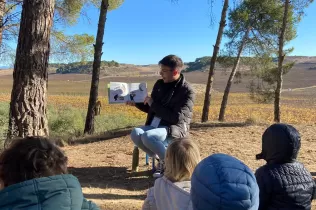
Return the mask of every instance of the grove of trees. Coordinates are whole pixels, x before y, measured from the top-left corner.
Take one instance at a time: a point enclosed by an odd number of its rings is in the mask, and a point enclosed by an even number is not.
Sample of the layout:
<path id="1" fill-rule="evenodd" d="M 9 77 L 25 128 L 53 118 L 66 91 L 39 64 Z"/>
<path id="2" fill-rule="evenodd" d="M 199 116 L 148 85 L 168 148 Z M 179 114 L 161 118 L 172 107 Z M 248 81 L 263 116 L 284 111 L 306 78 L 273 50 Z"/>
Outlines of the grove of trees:
<path id="1" fill-rule="evenodd" d="M 80 72 L 83 68 L 90 67 L 92 76 L 89 101 L 84 132 L 91 135 L 94 131 L 94 109 L 98 96 L 98 88 L 101 65 L 112 66 L 120 66 L 116 61 L 105 62 L 101 60 L 103 48 L 103 41 L 108 11 L 114 10 L 122 4 L 124 0 L 0 0 L 0 58 L 12 56 L 12 49 L 7 45 L 8 41 L 18 37 L 17 47 L 15 57 L 9 119 L 8 139 L 33 135 L 48 136 L 49 132 L 47 118 L 47 90 L 49 61 L 58 59 L 62 62 L 72 61 L 67 65 L 55 64 L 58 73 Z M 216 39 L 212 56 L 201 57 L 194 62 L 188 63 L 187 71 L 193 71 L 199 68 L 204 68 L 209 65 L 209 73 L 206 86 L 201 122 L 208 122 L 212 94 L 211 90 L 215 79 L 216 63 L 229 67 L 231 71 L 224 94 L 219 115 L 219 121 L 225 121 L 225 111 L 229 97 L 229 93 L 235 77 L 238 73 L 240 63 L 250 66 L 252 74 L 261 83 L 249 85 L 253 95 L 261 95 L 274 101 L 274 122 L 281 122 L 281 110 L 280 103 L 283 77 L 292 67 L 294 63 L 284 63 L 285 58 L 294 48 L 285 48 L 296 36 L 296 27 L 303 17 L 305 9 L 313 0 L 251 0 L 235 1 L 235 6 L 228 0 L 224 0 Z M 96 37 L 86 34 L 66 35 L 63 30 L 64 27 L 70 27 L 76 23 L 79 17 L 85 16 L 85 5 L 94 5 L 99 8 L 100 13 Z M 224 51 L 220 49 L 224 35 L 228 40 Z M 93 57 L 93 62 L 87 62 Z"/>
<path id="2" fill-rule="evenodd" d="M 274 122 L 281 122 L 280 102 L 283 79 L 283 75 L 293 67 L 293 63 L 284 64 L 284 59 L 286 55 L 293 51 L 293 48 L 287 49 L 283 47 L 296 37 L 296 27 L 304 14 L 304 10 L 314 0 L 305 0 L 301 1 L 297 0 L 274 1 L 270 0 L 244 0 L 229 12 L 229 27 L 225 33 L 223 31 L 225 26 L 227 6 L 228 2 L 224 0 L 224 4 L 218 34 L 214 48 L 206 89 L 203 109 L 201 122 L 208 121 L 209 110 L 211 99 L 211 91 L 214 80 L 215 63 L 217 59 L 217 54 L 219 50 L 219 44 L 223 34 L 230 39 L 226 46 L 227 53 L 229 58 L 234 58 L 235 62 L 228 58 L 228 62 L 232 65 L 232 69 L 224 94 L 219 115 L 219 120 L 224 122 L 225 114 L 230 88 L 238 67 L 243 50 L 247 48 L 255 59 L 250 59 L 252 66 L 255 75 L 260 78 L 260 84 L 254 89 L 254 84 L 251 86 L 253 95 L 257 94 L 261 95 L 265 99 L 269 98 L 274 98 Z M 277 56 L 277 67 L 273 60 Z"/>
<path id="3" fill-rule="evenodd" d="M 52 46 L 59 46 L 53 41 L 57 40 L 64 44 L 65 50 L 61 54 L 76 55 L 80 55 L 81 61 L 90 56 L 89 43 L 94 40 L 86 34 L 81 36 L 77 35 L 68 37 L 54 27 L 59 23 L 69 25 L 74 24 L 80 15 L 82 9 L 85 4 L 101 5 L 101 14 L 98 28 L 97 41 L 95 45 L 95 55 L 93 65 L 93 78 L 91 88 L 90 100 L 89 104 L 96 104 L 97 94 L 96 88 L 98 81 L 98 74 L 100 70 L 102 50 L 102 43 L 107 10 L 116 8 L 121 5 L 122 1 L 118 0 L 103 1 L 95 0 L 22 0 L 11 0 L 13 1 L 1 2 L 5 12 L 3 12 L 1 29 L 3 34 L 8 29 L 12 30 L 13 25 L 6 25 L 7 23 L 16 21 L 15 27 L 19 22 L 19 35 L 13 75 L 13 86 L 11 96 L 9 115 L 9 125 L 7 137 L 8 140 L 16 137 L 35 136 L 49 136 L 47 113 L 47 91 L 49 56 L 54 56 Z M 87 119 L 91 115 L 88 111 Z M 1 42 L 1 50 L 4 44 Z M 80 43 L 74 47 L 74 43 Z M 15 8 L 20 5 L 22 8 Z M 21 18 L 19 20 L 19 14 L 21 14 Z M 12 17 L 13 12 L 16 15 Z M 59 50 L 63 48 L 57 47 Z"/>
<path id="4" fill-rule="evenodd" d="M 66 74 L 71 73 L 84 74 L 88 74 L 92 73 L 93 62 L 92 61 L 88 61 L 86 62 L 76 62 L 70 63 L 64 64 L 66 63 L 56 64 L 50 64 L 50 67 L 54 67 L 57 68 L 56 71 L 57 74 Z M 101 63 L 100 67 L 118 67 L 121 65 L 117 62 L 112 60 L 113 61 L 101 61 Z"/>

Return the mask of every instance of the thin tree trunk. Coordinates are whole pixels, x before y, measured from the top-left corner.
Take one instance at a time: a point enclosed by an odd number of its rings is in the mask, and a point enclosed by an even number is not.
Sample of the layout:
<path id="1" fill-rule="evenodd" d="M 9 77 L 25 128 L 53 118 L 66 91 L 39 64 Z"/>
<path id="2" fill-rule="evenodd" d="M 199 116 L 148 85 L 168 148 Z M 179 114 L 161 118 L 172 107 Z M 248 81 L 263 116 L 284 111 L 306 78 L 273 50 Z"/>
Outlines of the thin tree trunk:
<path id="1" fill-rule="evenodd" d="M 278 67 L 278 71 L 277 86 L 275 92 L 274 111 L 274 121 L 276 122 L 280 122 L 281 120 L 280 116 L 281 114 L 280 107 L 280 103 L 281 93 L 283 81 L 283 71 L 284 71 L 283 67 L 283 63 L 285 56 L 284 52 L 283 51 L 285 35 L 286 27 L 287 29 L 287 24 L 288 20 L 287 20 L 289 9 L 290 0 L 286 0 L 285 2 L 284 9 L 284 14 L 282 26 L 281 31 L 279 38 Z"/>
<path id="2" fill-rule="evenodd" d="M 50 34 L 53 21 L 54 8 L 55 0 L 24 0 L 22 10 L 19 35 L 13 77 L 13 86 L 11 96 L 9 119 L 8 140 L 14 137 L 37 136 L 48 136 L 49 134 L 47 116 L 47 93 L 48 71 L 48 67 L 50 48 Z"/>
<path id="3" fill-rule="evenodd" d="M 211 90 L 213 85 L 215 70 L 215 66 L 217 58 L 224 29 L 226 25 L 226 16 L 229 4 L 229 0 L 225 0 L 224 5 L 222 10 L 220 23 L 217 37 L 215 47 L 214 45 L 213 55 L 212 55 L 210 67 L 209 74 L 207 82 L 203 109 L 201 121 L 204 122 L 208 122 L 209 108 L 211 101 Z"/>
<path id="4" fill-rule="evenodd" d="M 88 109 L 86 119 L 84 133 L 92 134 L 94 131 L 94 125 L 95 109 L 96 103 L 98 96 L 99 78 L 101 62 L 104 32 L 108 7 L 108 0 L 102 0 L 100 11 L 99 21 L 97 35 L 96 39 L 96 43 L 94 46 L 95 51 L 94 56 L 93 68 L 92 75 L 91 85 L 89 101 Z"/>
<path id="5" fill-rule="evenodd" d="M 4 0 L 0 0 L 0 49 L 2 46 L 3 33 L 4 27 L 4 22 L 3 17 L 4 19 L 5 11 L 6 1 Z M 0 50 L 1 53 L 3 51 L 1 50 Z"/>
<path id="6" fill-rule="evenodd" d="M 220 111 L 219 117 L 219 121 L 224 121 L 225 119 L 225 112 L 229 95 L 231 86 L 239 65 L 240 60 L 242 52 L 244 48 L 246 41 L 247 41 L 250 29 L 249 29 L 246 31 L 241 44 L 239 47 L 238 53 L 232 70 L 226 86 L 222 101 Z"/>

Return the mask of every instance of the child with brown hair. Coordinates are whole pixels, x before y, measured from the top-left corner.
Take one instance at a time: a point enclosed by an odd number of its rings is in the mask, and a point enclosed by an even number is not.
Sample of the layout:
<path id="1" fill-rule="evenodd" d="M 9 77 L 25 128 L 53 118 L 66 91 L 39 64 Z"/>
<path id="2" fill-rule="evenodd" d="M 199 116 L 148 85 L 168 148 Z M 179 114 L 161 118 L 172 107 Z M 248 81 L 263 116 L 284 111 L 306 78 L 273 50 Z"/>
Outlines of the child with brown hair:
<path id="1" fill-rule="evenodd" d="M 46 210 L 98 210 L 99 208 L 93 203 L 86 200 L 83 196 L 81 187 L 77 178 L 67 173 L 67 158 L 61 150 L 53 143 L 49 139 L 42 137 L 25 137 L 27 138 L 14 140 L 12 144 L 0 154 L 0 209 L 21 209 L 35 210 L 39 209 Z"/>
<path id="2" fill-rule="evenodd" d="M 190 182 L 191 176 L 196 166 L 200 160 L 200 155 L 199 150 L 197 146 L 192 140 L 184 139 L 179 139 L 181 140 L 176 140 L 168 146 L 166 153 L 165 162 L 165 171 L 164 176 L 156 180 L 154 187 L 150 188 L 148 192 L 147 197 L 143 205 L 143 210 L 152 210 L 159 209 L 170 210 L 185 209 L 189 210 L 192 209 L 192 205 L 190 195 L 191 184 Z"/>

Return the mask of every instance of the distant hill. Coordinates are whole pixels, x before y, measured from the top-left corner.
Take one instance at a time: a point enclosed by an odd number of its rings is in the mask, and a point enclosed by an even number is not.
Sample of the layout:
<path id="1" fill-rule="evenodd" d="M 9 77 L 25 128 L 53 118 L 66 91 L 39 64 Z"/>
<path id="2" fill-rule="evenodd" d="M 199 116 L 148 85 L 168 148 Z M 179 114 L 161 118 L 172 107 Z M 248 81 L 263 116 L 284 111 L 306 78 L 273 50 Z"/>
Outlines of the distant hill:
<path id="1" fill-rule="evenodd" d="M 103 85 L 111 81 L 128 82 L 139 82 L 148 81 L 150 84 L 160 78 L 159 71 L 160 69 L 158 65 L 143 65 L 121 64 L 120 62 L 119 67 L 105 67 L 101 70 L 100 81 Z M 290 89 L 312 87 L 316 85 L 316 70 L 311 69 L 315 69 L 316 65 L 311 58 L 308 59 L 303 57 L 297 58 L 297 57 L 293 59 L 299 59 L 291 71 L 284 76 L 284 82 L 283 89 Z M 71 86 L 78 82 L 82 84 L 83 89 L 85 85 L 90 87 L 91 78 L 91 74 L 78 73 L 56 74 L 56 70 L 58 66 L 51 65 L 50 68 L 52 69 L 48 76 L 51 86 L 65 84 L 59 82 L 66 82 L 70 92 L 73 91 Z M 219 69 L 217 65 L 217 70 L 215 74 L 214 86 L 213 87 L 216 91 L 223 92 L 225 89 L 230 72 L 230 69 L 224 70 Z M 194 71 L 185 73 L 186 78 L 191 84 L 206 85 L 208 77 L 207 66 L 204 72 L 202 71 Z M 13 69 L 9 69 L 7 70 L 0 70 L 0 90 L 10 92 L 12 87 L 13 76 L 12 78 Z M 233 83 L 232 92 L 249 92 L 249 81 L 251 79 L 247 73 L 243 73 L 240 78 L 237 78 L 238 83 Z M 309 91 L 314 98 L 315 88 L 310 88 Z M 300 91 L 291 91 L 299 97 Z M 205 86 L 198 88 L 202 91 L 205 90 Z M 246 67 L 241 70 L 247 71 Z M 308 61 L 308 64 L 303 63 Z M 186 68 L 190 66 L 185 66 Z"/>
<path id="2" fill-rule="evenodd" d="M 316 66 L 316 56 L 288 56 L 284 59 L 287 61 L 295 62 L 297 64 L 315 64 Z"/>
<path id="3" fill-rule="evenodd" d="M 159 72 L 159 66 L 157 65 L 141 65 L 125 64 L 119 63 L 115 61 L 111 60 L 113 61 L 102 61 L 101 64 L 100 72 L 101 76 L 126 76 L 131 75 L 135 76 L 140 75 L 157 75 Z M 49 65 L 50 69 L 50 73 L 63 74 L 90 74 L 92 73 L 93 63 L 91 60 L 90 62 L 80 63 L 82 62 L 67 63 L 69 64 L 59 63 L 53 63 Z"/>
<path id="4" fill-rule="evenodd" d="M 204 71 L 208 70 L 209 64 L 210 66 L 211 58 L 213 57 L 209 56 L 203 56 L 205 57 L 195 58 L 197 59 L 193 62 L 188 62 L 186 63 L 187 67 L 183 70 L 186 72 L 199 71 Z"/>
<path id="5" fill-rule="evenodd" d="M 100 72 L 100 76 L 155 76 L 159 75 L 160 68 L 157 64 L 139 65 L 120 63 L 113 61 L 102 61 L 101 66 Z M 91 61 L 84 63 L 77 62 L 65 64 L 66 63 L 51 63 L 49 66 L 49 74 L 92 74 L 92 66 L 93 62 Z M 208 72 L 211 58 L 210 56 L 205 56 L 203 57 L 197 58 L 192 62 L 186 62 L 184 68 L 184 72 L 193 72 L 197 71 L 202 72 Z M 316 70 L 316 56 L 287 56 L 285 62 L 296 62 L 296 65 L 307 65 L 310 70 Z M 6 75 L 13 72 L 1 69 L 0 70 L 0 75 Z M 216 67 L 217 70 L 224 70 L 226 69 L 217 62 Z M 244 72 L 248 70 L 247 66 L 241 66 L 241 68 Z M 244 57 L 241 59 L 248 59 L 250 58 Z M 275 63 L 277 60 L 275 58 Z"/>
<path id="6" fill-rule="evenodd" d="M 56 69 L 56 73 L 59 74 L 67 74 L 71 73 L 82 74 L 90 74 L 92 73 L 92 69 L 93 63 L 91 60 L 90 62 L 80 63 L 82 62 L 67 63 L 69 64 L 58 63 L 50 64 L 50 67 Z M 114 67 L 118 67 L 120 66 L 118 62 L 114 61 L 101 61 L 101 68 L 102 72 L 105 68 Z"/>
<path id="7" fill-rule="evenodd" d="M 197 59 L 193 62 L 190 62 L 186 63 L 187 67 L 184 71 L 187 72 L 197 71 L 201 71 L 203 72 L 208 70 L 210 65 L 210 62 L 212 57 L 210 56 L 203 56 L 205 57 L 195 58 Z M 315 68 L 314 66 L 313 69 L 316 69 L 316 56 L 287 56 L 285 60 L 285 62 L 294 62 L 297 64 L 315 64 Z M 224 68 L 218 63 L 216 63 L 217 70 L 218 69 Z M 250 59 L 252 58 L 246 57 L 241 58 L 244 59 Z M 273 60 L 275 61 L 273 62 L 277 62 L 277 58 Z"/>

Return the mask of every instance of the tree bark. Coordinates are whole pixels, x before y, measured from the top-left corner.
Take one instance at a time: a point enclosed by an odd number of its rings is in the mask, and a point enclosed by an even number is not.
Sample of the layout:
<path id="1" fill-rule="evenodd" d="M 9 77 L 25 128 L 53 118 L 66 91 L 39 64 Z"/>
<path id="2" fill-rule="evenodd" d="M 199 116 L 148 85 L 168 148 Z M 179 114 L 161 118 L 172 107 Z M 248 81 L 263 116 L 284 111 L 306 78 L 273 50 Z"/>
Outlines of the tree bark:
<path id="1" fill-rule="evenodd" d="M 95 109 L 96 103 L 98 96 L 99 79 L 101 60 L 102 55 L 102 51 L 104 32 L 108 7 L 109 7 L 108 0 L 102 0 L 99 19 L 97 35 L 96 39 L 96 43 L 94 46 L 95 53 L 94 54 L 94 58 L 92 76 L 90 93 L 89 102 L 86 119 L 84 133 L 92 134 L 94 131 L 94 127 Z"/>
<path id="2" fill-rule="evenodd" d="M 220 111 L 219 117 L 219 121 L 224 121 L 225 119 L 225 112 L 229 95 L 231 86 L 239 65 L 242 52 L 244 48 L 246 41 L 247 41 L 250 29 L 247 29 L 247 30 L 244 35 L 243 39 L 240 46 L 239 47 L 238 53 L 232 70 L 226 86 L 222 101 Z"/>
<path id="3" fill-rule="evenodd" d="M 229 4 L 229 0 L 225 0 L 224 5 L 222 10 L 220 24 L 217 36 L 216 43 L 214 47 L 213 53 L 210 65 L 209 75 L 208 77 L 205 95 L 204 103 L 201 121 L 204 122 L 208 122 L 209 108 L 211 101 L 211 90 L 213 85 L 215 70 L 215 66 L 222 38 L 224 29 L 226 25 L 226 16 Z"/>
<path id="4" fill-rule="evenodd" d="M 283 84 L 283 70 L 284 72 L 283 65 L 285 55 L 283 51 L 284 45 L 285 36 L 285 32 L 287 27 L 289 8 L 290 0 L 286 0 L 284 6 L 284 14 L 283 19 L 282 26 L 279 38 L 278 63 L 278 71 L 277 86 L 275 92 L 274 111 L 274 121 L 276 122 L 280 122 L 281 120 L 280 102 L 282 86 Z"/>
<path id="5" fill-rule="evenodd" d="M 2 47 L 3 32 L 4 28 L 4 22 L 3 17 L 4 19 L 5 11 L 6 1 L 4 0 L 0 0 L 0 47 Z M 1 53 L 3 51 L 1 50 L 0 50 Z"/>
<path id="6" fill-rule="evenodd" d="M 18 42 L 13 75 L 13 86 L 11 96 L 9 119 L 8 140 L 14 137 L 37 136 L 48 136 L 49 134 L 47 116 L 47 93 L 48 71 L 48 67 L 50 47 L 50 33 L 53 21 L 54 7 L 55 0 L 24 0 L 22 10 Z"/>

